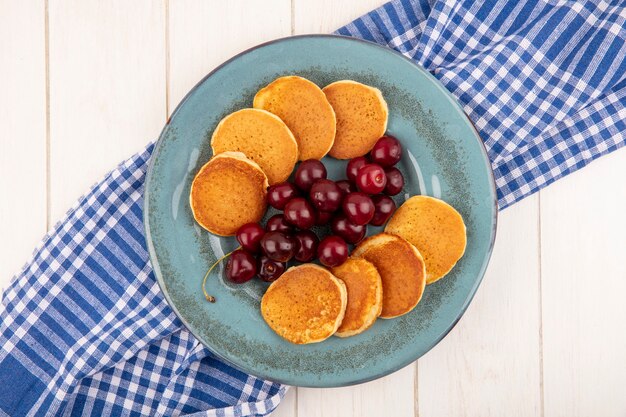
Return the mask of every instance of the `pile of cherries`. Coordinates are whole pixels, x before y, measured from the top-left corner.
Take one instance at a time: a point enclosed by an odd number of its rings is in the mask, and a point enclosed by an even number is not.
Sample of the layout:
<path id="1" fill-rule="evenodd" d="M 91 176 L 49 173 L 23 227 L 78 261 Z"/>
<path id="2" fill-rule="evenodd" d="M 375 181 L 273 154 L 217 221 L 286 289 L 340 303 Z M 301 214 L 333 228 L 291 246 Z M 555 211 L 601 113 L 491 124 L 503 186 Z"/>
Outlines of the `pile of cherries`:
<path id="1" fill-rule="evenodd" d="M 226 275 L 234 283 L 244 283 L 257 275 L 266 282 L 271 282 L 279 278 L 286 269 L 286 263 L 293 259 L 300 262 L 309 262 L 317 258 L 324 266 L 331 267 L 341 265 L 349 255 L 348 244 L 358 244 L 367 233 L 367 225 L 382 226 L 397 208 L 390 196 L 400 193 L 404 185 L 404 179 L 401 173 L 394 165 L 400 160 L 402 149 L 398 140 L 391 136 L 383 136 L 376 143 L 367 157 L 358 157 L 350 160 L 346 167 L 347 180 L 334 181 L 327 179 L 326 167 L 318 160 L 311 159 L 302 162 L 296 170 L 293 183 L 285 182 L 268 187 L 268 204 L 284 213 L 271 216 L 264 229 L 259 223 L 244 224 L 235 235 L 241 247 L 232 253 L 226 265 Z M 311 229 L 315 225 L 325 225 L 329 223 L 333 234 L 320 239 Z"/>

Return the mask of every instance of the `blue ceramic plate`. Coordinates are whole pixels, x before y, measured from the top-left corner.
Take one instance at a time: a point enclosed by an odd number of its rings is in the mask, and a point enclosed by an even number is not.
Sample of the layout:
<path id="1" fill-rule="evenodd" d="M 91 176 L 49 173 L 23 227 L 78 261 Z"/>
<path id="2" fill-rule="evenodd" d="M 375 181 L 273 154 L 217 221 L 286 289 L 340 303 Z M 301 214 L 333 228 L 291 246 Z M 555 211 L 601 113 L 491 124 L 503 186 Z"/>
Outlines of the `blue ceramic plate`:
<path id="1" fill-rule="evenodd" d="M 229 60 L 206 77 L 182 101 L 163 130 L 153 155 L 146 184 L 144 218 L 151 261 L 159 283 L 169 303 L 183 322 L 198 339 L 217 355 L 244 371 L 264 378 L 293 385 L 323 387 L 349 385 L 381 377 L 407 365 L 436 345 L 458 321 L 470 302 L 481 280 L 489 259 L 495 235 L 497 211 L 493 177 L 483 145 L 473 127 L 453 97 L 426 71 L 392 50 L 366 42 L 337 36 L 302 36 L 282 39 L 258 46 Z M 423 194 L 442 198 L 458 210 L 466 221 L 468 242 L 466 253 L 449 275 L 426 288 L 422 301 L 411 313 L 393 320 L 379 320 L 363 334 L 345 339 L 333 337 L 321 343 L 301 346 L 288 343 L 275 334 L 264 322 L 259 311 L 260 299 L 267 285 L 259 280 L 236 286 L 225 281 L 222 266 L 215 269 L 208 283 L 208 291 L 217 297 L 216 304 L 206 303 L 201 288 L 202 277 L 213 262 L 237 246 L 235 239 L 213 236 L 195 224 L 188 202 L 191 182 L 199 168 L 211 158 L 210 137 L 219 120 L 232 111 L 251 106 L 254 93 L 277 77 L 293 74 L 304 76 L 321 86 L 349 78 L 381 89 L 389 107 L 388 132 L 401 140 L 405 154 L 399 165 L 407 181 L 405 192 L 398 196 L 397 204 L 412 195 Z M 326 157 L 324 161 L 332 178 L 342 178 L 346 162 Z"/>

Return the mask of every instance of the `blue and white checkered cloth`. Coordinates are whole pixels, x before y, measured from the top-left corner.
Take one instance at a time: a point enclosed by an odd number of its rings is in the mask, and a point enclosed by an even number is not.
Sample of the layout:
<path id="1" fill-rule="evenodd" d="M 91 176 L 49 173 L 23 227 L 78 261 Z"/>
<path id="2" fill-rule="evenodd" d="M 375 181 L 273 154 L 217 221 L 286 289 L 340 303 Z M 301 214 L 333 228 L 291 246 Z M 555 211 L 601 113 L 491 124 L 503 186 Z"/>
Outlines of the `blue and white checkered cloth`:
<path id="1" fill-rule="evenodd" d="M 142 222 L 143 182 L 153 145 L 119 166 L 81 200 L 43 241 L 31 260 L 5 290 L 0 310 L 0 416 L 83 415 L 115 416 L 130 415 L 262 416 L 276 408 L 287 387 L 247 375 L 218 360 L 185 329 L 164 300 L 154 278 L 145 245 Z M 528 1 L 524 2 L 494 1 L 420 2 L 395 0 L 344 27 L 338 33 L 372 40 L 400 51 L 430 70 L 459 100 L 486 144 L 495 174 L 500 208 L 507 206 L 626 143 L 626 10 L 617 2 Z"/>
<path id="2" fill-rule="evenodd" d="M 393 1 L 340 29 L 337 33 L 360 37 L 389 46 L 421 64 L 443 83 L 458 99 L 478 130 L 486 146 L 495 176 L 500 210 L 562 177 L 584 166 L 591 161 L 624 145 L 626 140 L 626 4 L 623 0 L 607 1 L 526 0 L 522 1 L 436 1 L 431 4 L 423 1 Z"/>

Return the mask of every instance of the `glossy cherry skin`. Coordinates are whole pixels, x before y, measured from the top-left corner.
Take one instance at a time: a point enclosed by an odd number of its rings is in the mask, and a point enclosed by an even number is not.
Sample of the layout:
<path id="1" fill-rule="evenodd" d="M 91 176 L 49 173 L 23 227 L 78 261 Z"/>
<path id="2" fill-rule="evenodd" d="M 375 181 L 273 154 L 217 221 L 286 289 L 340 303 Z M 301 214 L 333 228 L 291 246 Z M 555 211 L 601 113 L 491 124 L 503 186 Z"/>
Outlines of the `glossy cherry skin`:
<path id="1" fill-rule="evenodd" d="M 372 162 L 384 167 L 389 167 L 394 165 L 401 159 L 402 149 L 400 142 L 393 136 L 388 135 L 380 138 L 376 143 L 370 152 L 370 158 Z"/>
<path id="2" fill-rule="evenodd" d="M 247 223 L 242 226 L 237 230 L 236 234 L 236 238 L 242 248 L 246 251 L 252 253 L 257 253 L 260 248 L 260 241 L 264 234 L 265 234 L 265 230 L 257 223 Z"/>
<path id="3" fill-rule="evenodd" d="M 315 258 L 319 241 L 319 239 L 316 234 L 311 231 L 307 230 L 303 230 L 298 232 L 293 236 L 298 242 L 298 247 L 296 253 L 294 257 L 297 261 L 304 262 L 310 262 Z"/>
<path id="4" fill-rule="evenodd" d="M 268 204 L 276 209 L 283 210 L 288 201 L 295 197 L 299 196 L 299 191 L 295 185 L 291 183 L 287 182 L 275 184 L 268 188 L 267 197 Z"/>
<path id="5" fill-rule="evenodd" d="M 273 231 L 275 232 L 267 232 L 261 240 L 261 247 L 264 254 L 274 261 L 283 262 L 287 262 L 295 255 L 297 242 L 289 236 L 281 232 Z"/>
<path id="6" fill-rule="evenodd" d="M 356 181 L 357 175 L 360 168 L 369 163 L 369 161 L 366 157 L 362 156 L 361 157 L 357 157 L 350 160 L 347 165 L 346 170 L 346 175 L 349 181 L 354 182 Z"/>
<path id="7" fill-rule="evenodd" d="M 315 181 L 327 178 L 327 172 L 325 167 L 319 160 L 309 159 L 301 162 L 296 171 L 294 177 L 295 184 L 302 190 L 308 192 Z"/>
<path id="8" fill-rule="evenodd" d="M 322 240 L 318 246 L 317 253 L 319 261 L 324 265 L 328 267 L 333 267 L 338 266 L 344 263 L 348 256 L 348 247 L 345 241 L 340 236 L 328 236 Z"/>
<path id="9" fill-rule="evenodd" d="M 358 191 L 355 185 L 351 182 L 347 180 L 341 180 L 336 182 L 337 186 L 341 189 L 344 195 L 349 194 L 347 193 Z"/>
<path id="10" fill-rule="evenodd" d="M 383 191 L 385 188 L 387 181 L 386 175 L 384 169 L 380 166 L 376 164 L 367 164 L 359 169 L 356 180 L 356 184 L 359 190 L 368 194 L 377 194 Z"/>
<path id="11" fill-rule="evenodd" d="M 333 212 L 329 212 L 317 211 L 316 214 L 316 220 L 315 224 L 320 226 L 325 225 L 329 223 L 333 216 Z"/>
<path id="12" fill-rule="evenodd" d="M 272 282 L 279 278 L 284 272 L 286 268 L 286 264 L 282 262 L 277 262 L 266 256 L 261 256 L 258 262 L 258 274 L 261 279 L 266 282 Z"/>
<path id="13" fill-rule="evenodd" d="M 380 194 L 372 197 L 374 204 L 375 208 L 375 212 L 373 217 L 369 224 L 376 226 L 380 226 L 386 223 L 387 221 L 396 209 L 396 205 L 394 201 L 389 197 L 385 195 Z"/>
<path id="14" fill-rule="evenodd" d="M 347 243 L 356 244 L 361 241 L 364 237 L 366 233 L 367 229 L 367 225 L 357 225 L 350 222 L 344 214 L 339 214 L 333 218 L 331 225 L 332 232 L 344 239 Z"/>
<path id="15" fill-rule="evenodd" d="M 313 184 L 309 193 L 309 199 L 315 208 L 319 211 L 334 212 L 340 207 L 343 196 L 343 192 L 335 182 L 327 179 L 320 179 Z"/>
<path id="16" fill-rule="evenodd" d="M 257 271 L 257 266 L 256 261 L 252 254 L 241 249 L 238 249 L 232 253 L 228 259 L 226 266 L 226 276 L 232 282 L 240 284 L 248 281 L 256 275 Z"/>
<path id="17" fill-rule="evenodd" d="M 387 183 L 384 190 L 385 194 L 392 196 L 399 194 L 402 190 L 404 186 L 404 178 L 400 170 L 394 167 L 390 167 L 385 169 L 386 179 L 387 177 Z"/>
<path id="18" fill-rule="evenodd" d="M 301 229 L 309 229 L 315 224 L 316 218 L 316 214 L 314 209 L 310 202 L 301 197 L 296 197 L 288 202 L 284 210 L 284 215 L 286 222 L 295 226 Z"/>
<path id="19" fill-rule="evenodd" d="M 361 192 L 353 192 L 344 197 L 342 205 L 343 211 L 348 219 L 353 223 L 357 225 L 364 225 L 370 222 L 374 215 L 375 208 L 372 199 L 367 195 Z"/>
<path id="20" fill-rule="evenodd" d="M 267 232 L 276 231 L 287 233 L 291 233 L 294 228 L 289 224 L 285 221 L 284 215 L 280 214 L 276 214 L 269 219 L 268 220 L 265 228 Z"/>

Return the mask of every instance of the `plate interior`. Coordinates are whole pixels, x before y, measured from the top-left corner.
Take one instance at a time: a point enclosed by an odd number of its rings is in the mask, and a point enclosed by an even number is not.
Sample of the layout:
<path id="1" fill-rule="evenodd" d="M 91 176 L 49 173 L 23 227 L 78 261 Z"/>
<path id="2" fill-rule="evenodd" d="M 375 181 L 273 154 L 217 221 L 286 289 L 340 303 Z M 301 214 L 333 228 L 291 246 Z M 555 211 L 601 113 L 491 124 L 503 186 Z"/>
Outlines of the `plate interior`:
<path id="1" fill-rule="evenodd" d="M 278 40 L 245 52 L 228 61 L 200 82 L 181 103 L 164 129 L 155 149 L 147 179 L 144 213 L 148 245 L 156 276 L 167 299 L 177 314 L 194 335 L 217 355 L 246 372 L 275 381 L 302 386 L 342 386 L 374 379 L 405 366 L 432 348 L 455 324 L 467 307 L 484 273 L 494 240 L 497 210 L 492 174 L 482 143 L 455 100 L 430 74 L 395 52 L 368 42 L 333 36 L 303 36 Z M 208 282 L 207 290 L 219 300 L 214 305 L 205 301 L 201 289 L 202 277 L 214 261 L 237 246 L 235 239 L 214 236 L 200 228 L 194 221 L 188 203 L 190 185 L 199 168 L 211 158 L 210 135 L 221 118 L 233 111 L 250 106 L 255 92 L 279 76 L 293 74 L 303 76 L 322 86 L 338 80 L 349 79 L 377 87 L 381 90 L 389 106 L 388 132 L 400 140 L 405 150 L 399 166 L 407 182 L 405 191 L 395 198 L 398 205 L 409 196 L 423 194 L 442 198 L 458 210 L 466 221 L 468 242 L 465 255 L 447 277 L 427 287 L 421 302 L 411 313 L 393 320 L 379 320 L 363 334 L 345 339 L 333 337 L 321 343 L 302 346 L 290 344 L 279 337 L 264 323 L 259 310 L 260 299 L 267 285 L 256 279 L 243 285 L 232 285 L 223 278 L 223 264 L 215 269 Z M 344 178 L 345 162 L 326 157 L 323 161 L 333 179 Z M 381 229 L 370 228 L 369 235 Z"/>

